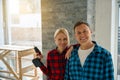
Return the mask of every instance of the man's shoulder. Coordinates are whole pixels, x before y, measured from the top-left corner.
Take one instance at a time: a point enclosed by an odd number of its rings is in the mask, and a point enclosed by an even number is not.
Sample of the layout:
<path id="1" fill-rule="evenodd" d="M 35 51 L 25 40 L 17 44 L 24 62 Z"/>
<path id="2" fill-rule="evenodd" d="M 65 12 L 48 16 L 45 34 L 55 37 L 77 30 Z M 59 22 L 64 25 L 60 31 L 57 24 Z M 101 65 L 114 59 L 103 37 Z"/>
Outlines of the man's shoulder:
<path id="1" fill-rule="evenodd" d="M 96 45 L 94 51 L 101 54 L 106 55 L 110 55 L 111 53 L 105 48 L 99 45 Z"/>
<path id="2" fill-rule="evenodd" d="M 74 49 L 80 46 L 80 44 L 74 44 L 72 45 Z"/>

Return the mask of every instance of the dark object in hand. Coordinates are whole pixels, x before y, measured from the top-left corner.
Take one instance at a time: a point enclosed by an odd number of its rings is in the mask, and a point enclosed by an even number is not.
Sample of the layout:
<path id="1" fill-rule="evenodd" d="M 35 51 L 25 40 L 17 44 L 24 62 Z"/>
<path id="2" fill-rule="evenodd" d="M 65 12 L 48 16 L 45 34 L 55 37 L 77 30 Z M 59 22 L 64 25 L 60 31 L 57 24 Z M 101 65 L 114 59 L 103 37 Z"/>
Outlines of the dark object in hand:
<path id="1" fill-rule="evenodd" d="M 32 60 L 32 61 L 35 66 L 35 67 L 39 67 L 43 64 L 41 63 L 39 58 L 36 58 Z"/>
<path id="2" fill-rule="evenodd" d="M 35 46 L 34 48 L 35 52 L 39 54 L 40 55 L 41 55 L 41 51 Z"/>
<path id="3" fill-rule="evenodd" d="M 36 58 L 32 60 L 32 62 L 35 66 L 36 67 L 40 67 L 42 64 L 39 58 Z M 40 50 L 35 46 L 34 49 L 37 54 L 38 55 L 42 55 Z"/>

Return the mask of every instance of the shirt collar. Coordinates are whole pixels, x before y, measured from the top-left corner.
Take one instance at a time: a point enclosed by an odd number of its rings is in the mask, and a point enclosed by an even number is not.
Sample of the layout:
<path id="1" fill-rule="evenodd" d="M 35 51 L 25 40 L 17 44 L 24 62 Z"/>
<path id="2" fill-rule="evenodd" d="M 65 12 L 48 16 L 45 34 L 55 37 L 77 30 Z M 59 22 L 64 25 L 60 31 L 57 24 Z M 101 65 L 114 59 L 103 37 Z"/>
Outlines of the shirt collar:
<path id="1" fill-rule="evenodd" d="M 100 53 L 101 52 L 101 48 L 100 50 L 98 43 L 97 45 L 96 41 L 92 41 L 95 45 L 94 49 L 92 50 L 96 52 L 94 53 Z M 78 50 L 80 46 L 80 43 L 78 46 L 78 44 L 74 46 L 74 49 Z"/>
<path id="2" fill-rule="evenodd" d="M 65 54 L 67 52 L 68 48 L 69 47 L 66 47 L 61 54 Z M 58 47 L 55 48 L 55 49 L 57 53 L 59 53 L 57 49 Z"/>

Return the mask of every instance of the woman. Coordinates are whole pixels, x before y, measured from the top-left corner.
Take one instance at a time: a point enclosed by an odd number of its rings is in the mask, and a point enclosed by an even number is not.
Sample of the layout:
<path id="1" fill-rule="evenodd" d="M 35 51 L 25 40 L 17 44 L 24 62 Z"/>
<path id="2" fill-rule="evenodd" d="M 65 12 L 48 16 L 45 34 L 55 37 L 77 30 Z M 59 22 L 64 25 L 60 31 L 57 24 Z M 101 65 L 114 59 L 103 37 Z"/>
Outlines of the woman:
<path id="1" fill-rule="evenodd" d="M 40 65 L 39 66 L 42 71 L 45 75 L 47 75 L 48 80 L 64 80 L 64 76 L 66 63 L 65 55 L 68 49 L 68 47 L 70 43 L 69 39 L 69 35 L 68 31 L 64 28 L 60 28 L 58 29 L 57 29 L 54 35 L 54 39 L 56 46 L 56 48 L 48 52 L 47 59 L 47 68 L 39 59 L 40 63 L 39 61 Z M 43 57 L 41 56 L 37 56 L 41 59 Z M 73 48 L 71 47 L 69 51 Z"/>

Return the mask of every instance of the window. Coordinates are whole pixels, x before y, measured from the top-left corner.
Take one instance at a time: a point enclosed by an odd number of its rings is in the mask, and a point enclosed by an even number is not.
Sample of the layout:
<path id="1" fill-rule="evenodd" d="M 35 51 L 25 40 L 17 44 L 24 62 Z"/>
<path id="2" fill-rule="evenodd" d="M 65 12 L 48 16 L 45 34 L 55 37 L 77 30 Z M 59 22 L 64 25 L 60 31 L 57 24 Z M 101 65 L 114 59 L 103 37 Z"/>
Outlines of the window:
<path id="1" fill-rule="evenodd" d="M 1 43 L 0 44 L 0 45 L 3 44 L 20 45 L 27 46 L 37 46 L 41 51 L 42 47 L 42 42 L 41 31 L 42 33 L 41 28 L 41 0 L 0 0 L 0 24 L 1 22 L 0 27 L 0 32 L 2 32 L 2 34 L 0 34 L 0 36 L 2 36 L 1 40 L 0 38 L 0 42 L 3 42 Z M 6 68 L 0 60 L 0 65 L 3 65 L 1 66 L 0 66 L 0 70 L 3 69 L 7 70 L 6 69 Z M 7 59 L 10 63 L 13 67 L 14 66 L 14 62 L 13 60 L 9 60 Z M 23 80 L 30 80 L 29 78 L 25 77 L 24 76 Z M 41 78 L 42 75 L 38 76 Z M 30 55 L 29 57 L 31 59 L 32 59 Z M 2 24 L 3 22 L 4 24 L 4 25 Z M 25 65 L 24 63 L 23 66 Z M 3 12 L 3 16 L 2 14 Z M 3 21 L 2 19 L 3 17 Z M 1 71 L 0 73 L 1 75 Z M 40 70 L 39 71 L 40 73 Z"/>
<path id="2" fill-rule="evenodd" d="M 41 47 L 41 39 L 42 41 L 41 36 L 41 13 L 40 0 L 16 0 L 12 1 L 14 0 L 9 0 L 8 7 L 7 7 L 8 12 L 7 16 L 8 15 L 7 19 L 8 21 L 9 39 L 9 44 L 26 45 L 34 45 L 39 46 L 40 49 Z"/>

